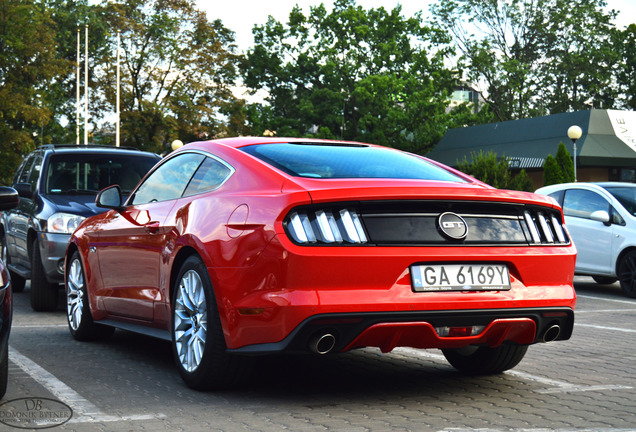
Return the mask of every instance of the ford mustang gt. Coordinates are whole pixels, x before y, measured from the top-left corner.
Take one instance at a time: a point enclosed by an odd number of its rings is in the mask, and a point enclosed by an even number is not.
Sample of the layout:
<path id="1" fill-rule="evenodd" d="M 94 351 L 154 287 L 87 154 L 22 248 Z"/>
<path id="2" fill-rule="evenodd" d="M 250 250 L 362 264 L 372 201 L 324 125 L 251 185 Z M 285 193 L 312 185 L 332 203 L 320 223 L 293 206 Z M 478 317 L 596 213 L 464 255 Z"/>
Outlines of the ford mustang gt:
<path id="1" fill-rule="evenodd" d="M 552 198 L 523 192 L 497 190 L 462 173 L 425 158 L 389 148 L 354 142 L 277 138 L 235 138 L 187 144 L 164 159 L 148 173 L 125 201 L 117 184 L 100 191 L 95 203 L 110 210 L 85 220 L 73 234 L 66 254 L 67 317 L 71 334 L 80 341 L 110 336 L 116 327 L 170 340 L 177 367 L 187 385 L 201 390 L 230 387 L 248 373 L 251 355 L 310 352 L 323 355 L 374 346 L 387 353 L 396 347 L 440 348 L 451 365 L 464 373 L 490 374 L 516 367 L 531 344 L 571 338 L 576 298 L 572 282 L 577 251 L 564 227 L 562 210 Z"/>

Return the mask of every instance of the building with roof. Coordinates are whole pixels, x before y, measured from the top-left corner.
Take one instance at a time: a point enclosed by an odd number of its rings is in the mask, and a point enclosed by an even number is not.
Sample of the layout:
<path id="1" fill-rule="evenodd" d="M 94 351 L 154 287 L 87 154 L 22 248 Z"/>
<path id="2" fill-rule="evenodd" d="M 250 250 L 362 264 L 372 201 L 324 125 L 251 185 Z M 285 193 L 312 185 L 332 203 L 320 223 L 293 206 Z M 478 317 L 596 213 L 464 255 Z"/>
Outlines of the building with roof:
<path id="1" fill-rule="evenodd" d="M 471 163 L 471 153 L 492 151 L 500 157 L 505 157 L 512 169 L 526 169 L 537 188 L 543 185 L 543 165 L 548 154 L 556 155 L 559 143 L 563 142 L 571 155 L 574 147 L 567 135 L 568 128 L 573 125 L 578 125 L 583 133 L 576 143 L 577 181 L 617 181 L 636 182 L 636 111 L 625 111 L 592 109 L 585 111 L 581 111 L 453 129 L 449 130 L 442 140 L 427 156 L 444 164 L 455 167 L 465 159 Z"/>

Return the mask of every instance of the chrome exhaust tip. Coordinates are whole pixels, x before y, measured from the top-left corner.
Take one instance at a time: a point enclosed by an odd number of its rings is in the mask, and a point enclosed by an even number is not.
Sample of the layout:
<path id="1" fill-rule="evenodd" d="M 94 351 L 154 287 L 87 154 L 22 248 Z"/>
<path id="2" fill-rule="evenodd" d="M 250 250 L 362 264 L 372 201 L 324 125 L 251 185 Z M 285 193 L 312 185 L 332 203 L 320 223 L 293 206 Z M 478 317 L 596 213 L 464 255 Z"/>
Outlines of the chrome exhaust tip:
<path id="1" fill-rule="evenodd" d="M 551 342 L 555 340 L 559 337 L 560 333 L 561 330 L 559 325 L 553 325 L 544 333 L 543 338 L 543 342 Z"/>
<path id="2" fill-rule="evenodd" d="M 322 355 L 326 354 L 332 351 L 336 343 L 336 339 L 334 335 L 330 333 L 326 333 L 317 335 L 310 340 L 309 347 L 311 351 L 317 354 Z"/>

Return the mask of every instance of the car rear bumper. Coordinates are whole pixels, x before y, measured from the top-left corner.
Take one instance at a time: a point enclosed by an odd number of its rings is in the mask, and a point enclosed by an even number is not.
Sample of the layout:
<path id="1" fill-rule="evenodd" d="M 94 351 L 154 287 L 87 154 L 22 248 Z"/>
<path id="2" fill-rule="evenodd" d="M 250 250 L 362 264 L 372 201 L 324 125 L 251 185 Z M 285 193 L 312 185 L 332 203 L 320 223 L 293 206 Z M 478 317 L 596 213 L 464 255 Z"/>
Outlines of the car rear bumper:
<path id="1" fill-rule="evenodd" d="M 545 247 L 485 247 L 305 248 L 284 246 L 274 241 L 263 252 L 250 268 L 210 268 L 228 349 L 244 352 L 307 350 L 307 340 L 322 332 L 326 334 L 331 329 L 314 324 L 326 319 L 346 320 L 333 329 L 338 333 L 335 349 L 341 351 L 361 346 L 412 346 L 414 342 L 406 343 L 412 334 L 424 334 L 422 346 L 432 347 L 442 344 L 429 329 L 441 326 L 488 326 L 500 319 L 530 319 L 535 325 L 534 331 L 528 330 L 528 325 L 513 321 L 503 326 L 506 333 L 517 332 L 517 327 L 524 326 L 523 337 L 504 336 L 503 340 L 526 344 L 541 341 L 555 321 L 559 328 L 559 336 L 551 339 L 567 339 L 571 333 L 576 296 L 573 286 L 573 277 L 576 254 L 573 246 Z M 424 262 L 441 263 L 506 263 L 510 273 L 510 290 L 493 291 L 414 292 L 410 266 Z M 380 334 L 391 333 L 399 342 L 386 342 Z M 487 340 L 474 343 L 491 343 L 492 333 Z M 460 342 L 466 345 L 474 342 L 468 339 Z M 500 332 L 502 324 L 496 324 Z"/>
<path id="2" fill-rule="evenodd" d="M 529 308 L 531 309 L 481 310 L 462 311 L 454 310 L 427 312 L 399 312 L 352 314 L 328 314 L 311 317 L 299 325 L 290 335 L 280 342 L 250 345 L 229 351 L 242 354 L 260 354 L 276 352 L 306 352 L 313 351 L 322 354 L 329 352 L 342 352 L 361 347 L 378 347 L 384 352 L 389 352 L 396 347 L 401 346 L 417 348 L 457 348 L 469 345 L 482 345 L 493 347 L 506 343 L 516 343 L 522 345 L 559 340 L 566 340 L 571 337 L 574 321 L 574 311 L 569 308 Z M 439 336 L 439 328 L 463 329 L 474 326 L 484 326 L 483 330 L 473 335 Z M 324 344 L 323 349 L 316 349 L 327 334 L 333 338 L 331 346 Z"/>

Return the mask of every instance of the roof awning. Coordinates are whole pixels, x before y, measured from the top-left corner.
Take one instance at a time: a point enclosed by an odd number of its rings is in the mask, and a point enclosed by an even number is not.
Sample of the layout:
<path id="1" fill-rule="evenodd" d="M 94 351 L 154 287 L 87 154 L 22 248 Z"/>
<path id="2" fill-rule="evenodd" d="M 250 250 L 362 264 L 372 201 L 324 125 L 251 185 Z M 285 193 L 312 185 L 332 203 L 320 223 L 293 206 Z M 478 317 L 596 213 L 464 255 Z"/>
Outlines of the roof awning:
<path id="1" fill-rule="evenodd" d="M 501 157 L 505 157 L 513 168 L 541 168 L 548 154 L 556 155 L 559 143 L 563 142 L 570 153 L 573 154 L 573 145 L 567 136 L 567 129 L 574 124 L 582 127 L 583 135 L 577 142 L 577 165 L 590 167 L 595 166 L 636 166 L 636 111 L 588 110 L 520 120 L 453 129 L 449 130 L 440 143 L 427 156 L 452 167 L 465 160 L 471 163 L 472 153 L 492 151 Z"/>

